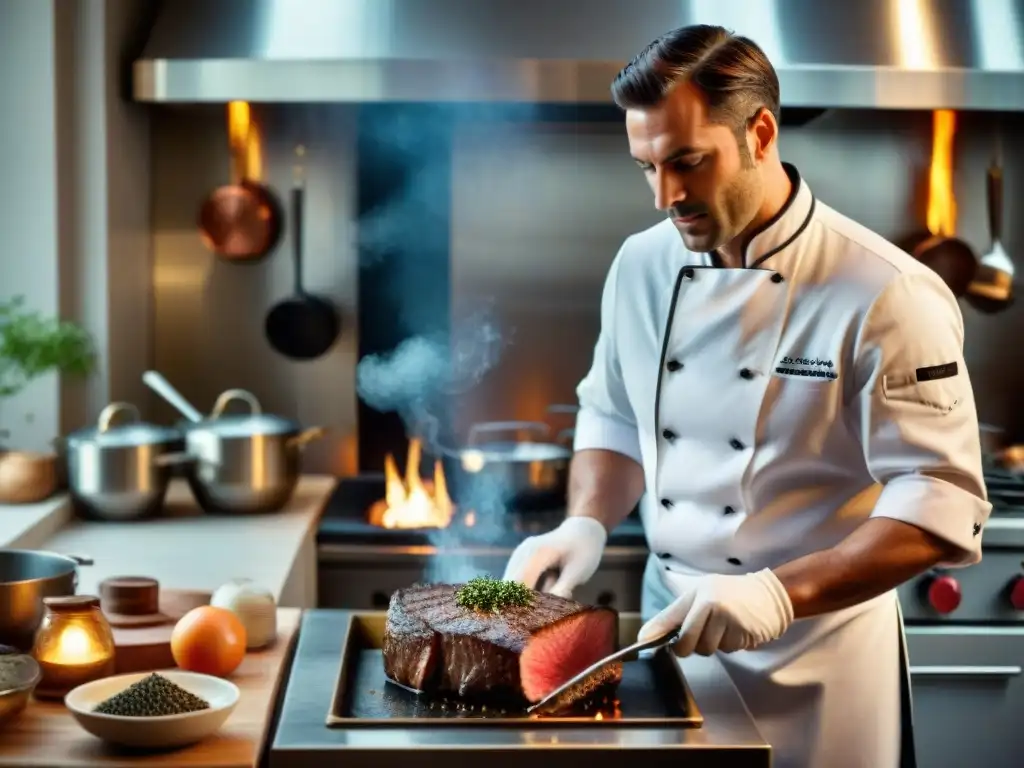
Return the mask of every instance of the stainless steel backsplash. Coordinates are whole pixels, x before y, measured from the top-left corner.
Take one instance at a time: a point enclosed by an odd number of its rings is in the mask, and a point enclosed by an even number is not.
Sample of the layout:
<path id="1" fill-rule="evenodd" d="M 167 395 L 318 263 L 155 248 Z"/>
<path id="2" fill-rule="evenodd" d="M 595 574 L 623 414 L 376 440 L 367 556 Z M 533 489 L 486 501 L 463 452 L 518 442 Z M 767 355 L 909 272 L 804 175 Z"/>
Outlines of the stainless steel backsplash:
<path id="1" fill-rule="evenodd" d="M 205 250 L 196 231 L 196 212 L 206 193 L 228 179 L 224 113 L 220 108 L 166 108 L 153 119 L 155 364 L 198 408 L 209 409 L 218 393 L 233 386 L 251 390 L 268 410 L 331 428 L 331 438 L 309 449 L 307 470 L 345 474 L 357 470 L 355 368 L 358 352 L 355 312 L 359 298 L 355 206 L 355 107 L 317 106 L 255 111 L 263 129 L 265 178 L 287 200 L 295 142 L 307 145 L 306 287 L 334 298 L 345 320 L 341 338 L 329 355 L 309 363 L 294 363 L 278 356 L 264 340 L 262 321 L 274 302 L 292 293 L 291 220 L 280 247 L 266 260 L 252 265 L 225 264 Z M 543 419 L 548 404 L 574 402 L 575 385 L 588 367 L 597 329 L 600 292 L 605 272 L 625 236 L 659 220 L 646 185 L 628 155 L 619 123 L 519 123 L 498 128 L 493 121 L 468 121 L 456 127 L 452 147 L 451 240 L 452 320 L 455 330 L 482 305 L 491 304 L 503 342 L 502 356 L 476 389 L 462 396 L 457 419 L 463 431 L 471 422 L 501 419 Z M 894 240 L 923 225 L 931 126 L 928 113 L 836 112 L 803 127 L 784 127 L 781 145 L 784 158 L 796 164 L 821 200 Z M 985 173 L 998 133 L 1002 134 L 1006 182 L 1005 244 L 1012 256 L 1024 249 L 1024 218 L 1019 200 L 1024 191 L 1024 150 L 1009 139 L 1024 130 L 1024 116 L 961 115 L 957 139 L 956 193 L 959 206 L 958 233 L 982 253 L 989 245 L 985 207 Z M 964 305 L 968 365 L 975 383 L 981 419 L 1022 432 L 1024 418 L 1015 406 L 1024 378 L 1024 350 L 1016 341 L 1024 330 L 1024 312 L 1019 305 L 1000 315 L 985 316 Z M 177 418 L 167 405 L 151 401 L 155 419 Z"/>

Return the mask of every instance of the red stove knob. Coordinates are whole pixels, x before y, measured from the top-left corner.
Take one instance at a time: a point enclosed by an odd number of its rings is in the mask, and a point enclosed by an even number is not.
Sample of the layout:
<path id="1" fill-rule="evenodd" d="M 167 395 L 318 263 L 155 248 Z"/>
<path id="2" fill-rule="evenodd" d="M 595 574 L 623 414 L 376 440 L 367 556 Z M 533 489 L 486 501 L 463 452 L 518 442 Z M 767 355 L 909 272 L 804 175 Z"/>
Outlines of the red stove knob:
<path id="1" fill-rule="evenodd" d="M 1014 609 L 1018 611 L 1024 611 L 1024 577 L 1017 577 L 1014 582 L 1010 594 L 1010 601 Z"/>
<path id="2" fill-rule="evenodd" d="M 961 601 L 962 594 L 960 586 L 956 579 L 944 574 L 933 579 L 928 589 L 928 601 L 937 613 L 948 614 L 956 610 Z"/>

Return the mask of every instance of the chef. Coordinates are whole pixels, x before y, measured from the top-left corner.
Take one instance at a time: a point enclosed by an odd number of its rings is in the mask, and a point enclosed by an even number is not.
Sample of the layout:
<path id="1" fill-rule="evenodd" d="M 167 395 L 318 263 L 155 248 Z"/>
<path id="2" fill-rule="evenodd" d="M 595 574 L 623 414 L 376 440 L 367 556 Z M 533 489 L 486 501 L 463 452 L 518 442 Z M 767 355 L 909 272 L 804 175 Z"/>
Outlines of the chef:
<path id="1" fill-rule="evenodd" d="M 754 42 L 714 26 L 691 26 L 670 32 L 650 45 L 620 72 L 611 89 L 624 114 L 629 150 L 667 220 L 626 239 L 609 269 L 601 303 L 601 326 L 590 371 L 578 387 L 579 409 L 567 518 L 557 530 L 525 540 L 512 554 L 504 577 L 535 585 L 548 570 L 560 574 L 548 590 L 567 596 L 598 569 L 607 536 L 643 498 L 641 513 L 651 553 L 645 575 L 641 640 L 681 626 L 676 654 L 718 654 L 747 704 L 779 768 L 893 768 L 914 763 L 909 731 L 909 685 L 896 586 L 934 567 L 963 567 L 980 561 L 982 531 L 990 512 L 982 477 L 976 406 L 963 356 L 963 323 L 955 298 L 937 275 L 879 236 L 824 204 L 779 152 L 779 84 L 773 66 Z"/>

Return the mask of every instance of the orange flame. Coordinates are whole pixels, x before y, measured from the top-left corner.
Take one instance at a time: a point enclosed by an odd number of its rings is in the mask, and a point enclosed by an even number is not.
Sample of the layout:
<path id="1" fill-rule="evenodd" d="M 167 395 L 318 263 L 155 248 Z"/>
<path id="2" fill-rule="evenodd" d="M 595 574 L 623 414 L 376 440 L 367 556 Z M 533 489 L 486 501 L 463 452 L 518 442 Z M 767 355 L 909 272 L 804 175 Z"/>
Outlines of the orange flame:
<path id="1" fill-rule="evenodd" d="M 954 236 L 956 230 L 957 208 L 953 187 L 953 142 L 956 130 L 956 113 L 950 110 L 938 110 L 933 113 L 933 144 L 930 167 L 927 212 L 927 229 L 933 235 L 949 237 Z"/>
<path id="2" fill-rule="evenodd" d="M 421 441 L 412 438 L 409 445 L 404 482 L 391 453 L 385 456 L 385 498 L 375 503 L 369 511 L 369 521 L 373 524 L 386 528 L 416 529 L 421 528 L 444 528 L 449 526 L 454 514 L 454 506 L 448 494 L 446 481 L 440 460 L 435 460 L 433 482 L 427 482 L 420 478 L 418 470 L 421 456 Z"/>
<path id="3" fill-rule="evenodd" d="M 236 181 L 246 180 L 261 181 L 263 172 L 262 151 L 262 141 L 260 129 L 252 118 L 250 105 L 243 101 L 233 101 L 228 104 L 228 129 L 229 149 L 233 159 Z"/>

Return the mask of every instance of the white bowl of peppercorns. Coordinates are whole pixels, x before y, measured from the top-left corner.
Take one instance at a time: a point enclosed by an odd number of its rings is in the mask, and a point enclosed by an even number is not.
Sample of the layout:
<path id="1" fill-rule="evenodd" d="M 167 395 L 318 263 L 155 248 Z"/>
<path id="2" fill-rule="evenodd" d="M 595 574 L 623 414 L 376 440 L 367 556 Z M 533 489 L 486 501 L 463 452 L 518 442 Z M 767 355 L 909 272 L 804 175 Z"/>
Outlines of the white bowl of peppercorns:
<path id="1" fill-rule="evenodd" d="M 236 707 L 240 694 L 238 687 L 229 681 L 213 676 L 175 670 L 127 674 L 100 679 L 77 687 L 65 696 L 65 705 L 79 724 L 87 731 L 103 741 L 129 747 L 161 749 L 182 747 L 195 743 L 218 731 Z"/>

